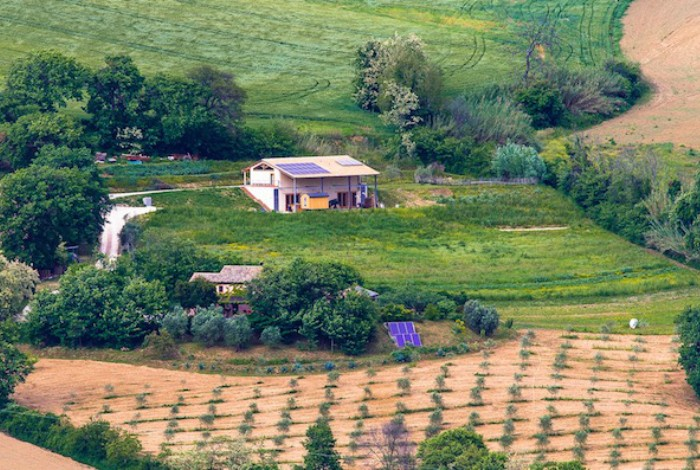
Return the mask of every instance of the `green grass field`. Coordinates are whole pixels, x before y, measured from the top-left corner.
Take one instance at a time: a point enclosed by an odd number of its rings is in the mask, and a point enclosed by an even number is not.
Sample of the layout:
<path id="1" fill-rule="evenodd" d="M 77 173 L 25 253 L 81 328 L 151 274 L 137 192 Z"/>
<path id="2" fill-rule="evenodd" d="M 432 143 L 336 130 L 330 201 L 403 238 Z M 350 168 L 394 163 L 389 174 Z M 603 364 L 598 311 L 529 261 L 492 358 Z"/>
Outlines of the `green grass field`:
<path id="1" fill-rule="evenodd" d="M 505 315 L 514 317 L 520 326 L 576 327 L 594 329 L 611 320 L 622 326 L 633 315 L 650 322 L 649 332 L 671 332 L 673 316 L 700 294 L 697 284 L 700 278 L 694 271 L 676 265 L 595 226 L 572 203 L 548 187 L 494 187 L 490 188 L 450 188 L 449 202 L 420 208 L 404 208 L 370 211 L 350 211 L 307 212 L 291 215 L 259 212 L 239 190 L 210 190 L 154 195 L 154 204 L 164 209 L 149 216 L 147 230 L 169 233 L 188 238 L 207 248 L 236 254 L 246 262 L 272 264 L 300 257 L 312 260 L 334 260 L 353 265 L 363 274 L 368 287 L 379 289 L 408 285 L 425 289 L 464 292 L 497 305 Z M 446 187 L 404 185 L 399 190 L 408 191 L 425 201 L 446 199 Z M 536 227 L 541 226 L 566 226 L 565 230 L 547 231 L 505 232 L 502 227 Z M 397 192 L 400 188 L 387 185 L 386 192 Z"/>
<path id="2" fill-rule="evenodd" d="M 414 32 L 424 39 L 430 53 L 444 68 L 448 93 L 454 94 L 513 77 L 521 61 L 519 37 L 514 31 L 515 25 L 547 12 L 560 18 L 561 49 L 555 52 L 561 62 L 597 64 L 618 52 L 619 20 L 630 0 L 468 0 L 439 0 L 428 2 L 413 0 L 289 0 L 285 1 L 259 0 L 254 2 L 214 0 L 3 0 L 0 4 L 0 76 L 5 73 L 13 60 L 35 50 L 51 48 L 73 55 L 96 68 L 105 54 L 130 53 L 146 73 L 168 72 L 181 74 L 183 69 L 200 64 L 210 64 L 236 73 L 249 93 L 249 111 L 254 119 L 289 118 L 315 129 L 354 132 L 378 127 L 379 120 L 357 109 L 351 99 L 354 51 L 370 38 Z"/>

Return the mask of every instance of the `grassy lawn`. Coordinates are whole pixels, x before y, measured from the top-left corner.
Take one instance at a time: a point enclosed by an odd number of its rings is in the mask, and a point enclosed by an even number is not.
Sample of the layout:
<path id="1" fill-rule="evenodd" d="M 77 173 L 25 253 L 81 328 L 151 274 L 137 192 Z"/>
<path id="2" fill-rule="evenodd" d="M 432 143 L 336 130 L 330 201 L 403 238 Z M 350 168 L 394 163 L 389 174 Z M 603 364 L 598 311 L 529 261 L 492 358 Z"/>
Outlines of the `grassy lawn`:
<path id="1" fill-rule="evenodd" d="M 454 94 L 512 77 L 520 65 L 519 36 L 515 31 L 516 24 L 547 12 L 560 18 L 561 49 L 556 52 L 560 60 L 572 63 L 597 64 L 618 53 L 619 20 L 630 0 L 593 0 L 561 2 L 557 0 L 474 0 L 440 0 L 429 2 L 415 0 L 339 1 L 309 0 L 231 2 L 224 0 L 130 0 L 3 0 L 0 4 L 0 76 L 6 72 L 12 61 L 34 50 L 51 48 L 74 55 L 92 66 L 99 66 L 104 55 L 128 52 L 147 73 L 169 72 L 178 73 L 191 66 L 209 64 L 234 72 L 249 92 L 249 110 L 254 119 L 290 118 L 314 129 L 353 132 L 379 126 L 379 120 L 357 109 L 351 100 L 354 51 L 370 38 L 415 32 L 424 39 L 431 54 L 444 68 L 448 93 Z"/>
<path id="2" fill-rule="evenodd" d="M 697 274 L 602 230 L 586 219 L 574 205 L 550 188 L 527 186 L 508 187 L 452 188 L 403 185 L 402 189 L 422 197 L 426 207 L 344 212 L 336 211 L 290 215 L 258 212 L 238 190 L 214 190 L 154 195 L 154 204 L 164 209 L 150 215 L 147 229 L 187 237 L 208 248 L 234 253 L 247 262 L 281 263 L 297 256 L 312 260 L 336 260 L 352 265 L 361 272 L 369 288 L 382 289 L 408 285 L 426 289 L 463 292 L 498 305 L 506 317 L 514 317 L 519 325 L 553 327 L 573 326 L 594 329 L 611 320 L 621 325 L 633 315 L 650 322 L 649 332 L 672 332 L 673 316 L 700 294 Z M 559 226 L 564 230 L 503 231 L 502 227 L 536 227 Z M 389 185 L 389 192 L 399 190 Z"/>

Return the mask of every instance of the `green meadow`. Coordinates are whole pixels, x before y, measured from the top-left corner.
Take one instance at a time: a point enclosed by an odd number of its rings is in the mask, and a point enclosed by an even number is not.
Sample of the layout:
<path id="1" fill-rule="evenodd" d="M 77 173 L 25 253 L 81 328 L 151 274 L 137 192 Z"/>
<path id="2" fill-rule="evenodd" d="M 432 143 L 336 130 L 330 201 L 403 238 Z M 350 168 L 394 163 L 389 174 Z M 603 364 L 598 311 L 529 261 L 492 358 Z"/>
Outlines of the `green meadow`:
<path id="1" fill-rule="evenodd" d="M 33 51 L 50 48 L 73 55 L 95 68 L 106 54 L 130 53 L 147 74 L 165 72 L 178 74 L 195 65 L 209 64 L 235 73 L 249 93 L 248 110 L 253 120 L 288 118 L 313 129 L 352 132 L 377 128 L 380 120 L 355 108 L 351 99 L 354 51 L 370 38 L 416 32 L 426 43 L 429 53 L 444 69 L 447 92 L 452 95 L 515 77 L 522 64 L 522 39 L 517 26 L 547 14 L 558 17 L 561 46 L 553 53 L 558 61 L 586 65 L 597 64 L 619 53 L 620 20 L 630 0 L 590 0 L 570 1 L 548 0 L 437 0 L 429 2 L 414 0 L 260 0 L 253 2 L 222 0 L 3 0 L 0 5 L 0 77 L 15 59 Z"/>
<path id="2" fill-rule="evenodd" d="M 361 272 L 370 288 L 383 289 L 407 286 L 438 291 L 463 292 L 498 306 L 506 317 L 514 317 L 518 326 L 573 327 L 595 330 L 610 320 L 620 327 L 634 315 L 650 323 L 647 332 L 671 333 L 673 317 L 700 294 L 697 273 L 647 251 L 595 226 L 572 203 L 550 188 L 539 186 L 468 188 L 451 188 L 447 195 L 444 187 L 402 185 L 400 191 L 389 184 L 385 191 L 395 194 L 410 190 L 426 207 L 401 207 L 382 210 L 306 212 L 293 215 L 260 212 L 238 189 L 205 190 L 154 195 L 154 203 L 162 209 L 148 216 L 147 229 L 188 238 L 209 249 L 236 255 L 242 262 L 275 264 L 299 257 L 314 260 L 334 260 L 352 265 Z M 514 227 L 536 229 L 528 231 L 503 231 Z M 560 230 L 536 230 L 544 226 L 556 226 Z"/>

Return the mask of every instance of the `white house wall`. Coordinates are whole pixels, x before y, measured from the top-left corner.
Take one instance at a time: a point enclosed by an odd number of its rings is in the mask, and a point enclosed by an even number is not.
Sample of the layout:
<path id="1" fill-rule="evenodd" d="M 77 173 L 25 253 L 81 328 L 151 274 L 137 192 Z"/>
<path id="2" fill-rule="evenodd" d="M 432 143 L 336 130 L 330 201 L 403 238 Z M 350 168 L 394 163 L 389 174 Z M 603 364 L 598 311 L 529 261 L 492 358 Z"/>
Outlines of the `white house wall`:
<path id="1" fill-rule="evenodd" d="M 261 202 L 266 206 L 272 210 L 274 210 L 275 205 L 274 200 L 274 194 L 275 188 L 270 186 L 252 186 L 248 185 L 250 186 L 246 186 L 246 190 L 255 198 Z"/>
<path id="2" fill-rule="evenodd" d="M 250 176 L 251 180 L 250 183 L 254 185 L 270 185 L 273 180 L 271 179 L 274 174 L 274 170 L 265 170 L 257 169 L 250 172 Z"/>

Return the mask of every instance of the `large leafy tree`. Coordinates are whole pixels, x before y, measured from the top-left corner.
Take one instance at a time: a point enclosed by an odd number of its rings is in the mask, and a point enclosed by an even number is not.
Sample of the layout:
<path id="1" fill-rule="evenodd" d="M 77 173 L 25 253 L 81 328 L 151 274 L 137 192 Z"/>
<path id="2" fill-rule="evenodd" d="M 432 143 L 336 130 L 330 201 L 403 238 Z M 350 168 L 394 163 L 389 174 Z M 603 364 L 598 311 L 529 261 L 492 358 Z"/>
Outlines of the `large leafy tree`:
<path id="1" fill-rule="evenodd" d="M 105 57 L 105 66 L 94 74 L 88 85 L 89 99 L 86 110 L 92 114 L 91 123 L 100 136 L 100 143 L 107 148 L 117 148 L 118 136 L 124 129 L 138 127 L 140 122 L 141 104 L 143 92 L 144 78 L 130 56 L 124 55 L 113 55 Z"/>
<path id="2" fill-rule="evenodd" d="M 303 445 L 306 450 L 302 470 L 341 470 L 340 457 L 338 453 L 335 449 L 336 442 L 331 430 L 330 426 L 327 420 L 321 419 L 308 428 L 306 434 L 307 438 Z"/>
<path id="3" fill-rule="evenodd" d="M 676 320 L 677 329 L 681 342 L 681 346 L 679 349 L 679 362 L 686 372 L 687 380 L 697 395 L 700 396 L 700 308 L 694 307 L 688 307 Z"/>
<path id="4" fill-rule="evenodd" d="M 506 470 L 507 458 L 505 454 L 489 452 L 480 435 L 465 428 L 458 428 L 445 431 L 420 443 L 417 454 L 420 461 L 419 470 Z"/>
<path id="5" fill-rule="evenodd" d="M 157 280 L 163 284 L 174 300 L 183 292 L 176 290 L 177 282 L 187 282 L 194 272 L 201 271 L 211 271 L 221 269 L 221 262 L 198 247 L 195 243 L 190 240 L 160 233 L 148 232 L 137 242 L 137 248 L 132 255 L 135 271 L 148 280 Z"/>
<path id="6" fill-rule="evenodd" d="M 375 304 L 368 296 L 352 292 L 348 293 L 333 300 L 323 299 L 318 300 L 310 310 L 306 312 L 302 318 L 302 326 L 301 331 L 304 336 L 313 341 L 321 337 L 330 341 L 332 345 L 336 345 L 346 354 L 355 355 L 363 353 L 374 331 L 378 316 Z"/>
<path id="7" fill-rule="evenodd" d="M 81 145 L 83 134 L 81 126 L 72 118 L 64 114 L 50 113 L 35 113 L 22 116 L 14 123 L 7 128 L 6 135 L 0 146 L 0 159 L 7 161 L 15 169 L 23 168 L 29 166 L 44 146 L 59 146 L 76 147 Z"/>
<path id="8" fill-rule="evenodd" d="M 58 293 L 40 291 L 33 301 L 27 327 L 31 339 L 34 343 L 48 345 L 60 344 L 71 347 L 86 346 L 130 347 L 140 344 L 145 336 L 157 328 L 167 310 L 168 304 L 164 288 L 159 282 L 147 282 L 141 278 L 127 275 L 120 271 L 101 270 L 90 266 L 82 266 L 77 269 L 72 269 L 62 277 Z"/>
<path id="9" fill-rule="evenodd" d="M 219 121 L 233 131 L 243 116 L 243 107 L 246 97 L 246 93 L 236 82 L 233 74 L 219 70 L 207 65 L 203 65 L 191 69 L 186 76 L 205 91 L 200 97 L 201 103 L 205 108 L 216 116 Z"/>
<path id="10" fill-rule="evenodd" d="M 4 406 L 17 385 L 25 380 L 26 376 L 32 371 L 34 361 L 19 350 L 15 345 L 17 340 L 16 329 L 13 323 L 8 322 L 0 323 L 0 409 Z"/>
<path id="11" fill-rule="evenodd" d="M 110 206 L 107 191 L 103 183 L 94 173 L 74 168 L 55 168 L 35 165 L 6 176 L 0 182 L 0 242 L 5 254 L 40 269 L 51 269 L 61 260 L 59 249 L 61 244 L 95 243 L 103 225 L 106 212 Z"/>
<path id="12" fill-rule="evenodd" d="M 0 255 L 0 321 L 4 321 L 18 313 L 25 303 L 31 299 L 39 282 L 39 278 L 37 272 L 25 264 L 16 261 L 10 262 L 4 256 Z"/>
<path id="13" fill-rule="evenodd" d="M 32 54 L 13 63 L 8 74 L 5 95 L 8 101 L 18 107 L 28 107 L 35 106 L 40 112 L 52 112 L 61 107 L 65 107 L 68 100 L 82 100 L 88 74 L 87 69 L 74 59 L 52 51 L 40 51 Z"/>
<path id="14" fill-rule="evenodd" d="M 268 326 L 279 326 L 284 337 L 298 332 L 302 325 L 304 314 L 311 309 L 318 300 L 334 298 L 352 285 L 361 283 L 361 277 L 353 268 L 337 263 L 317 263 L 296 259 L 284 267 L 266 269 L 261 276 L 250 283 L 248 291 L 248 298 L 253 311 L 250 322 L 256 329 L 261 330 Z"/>

